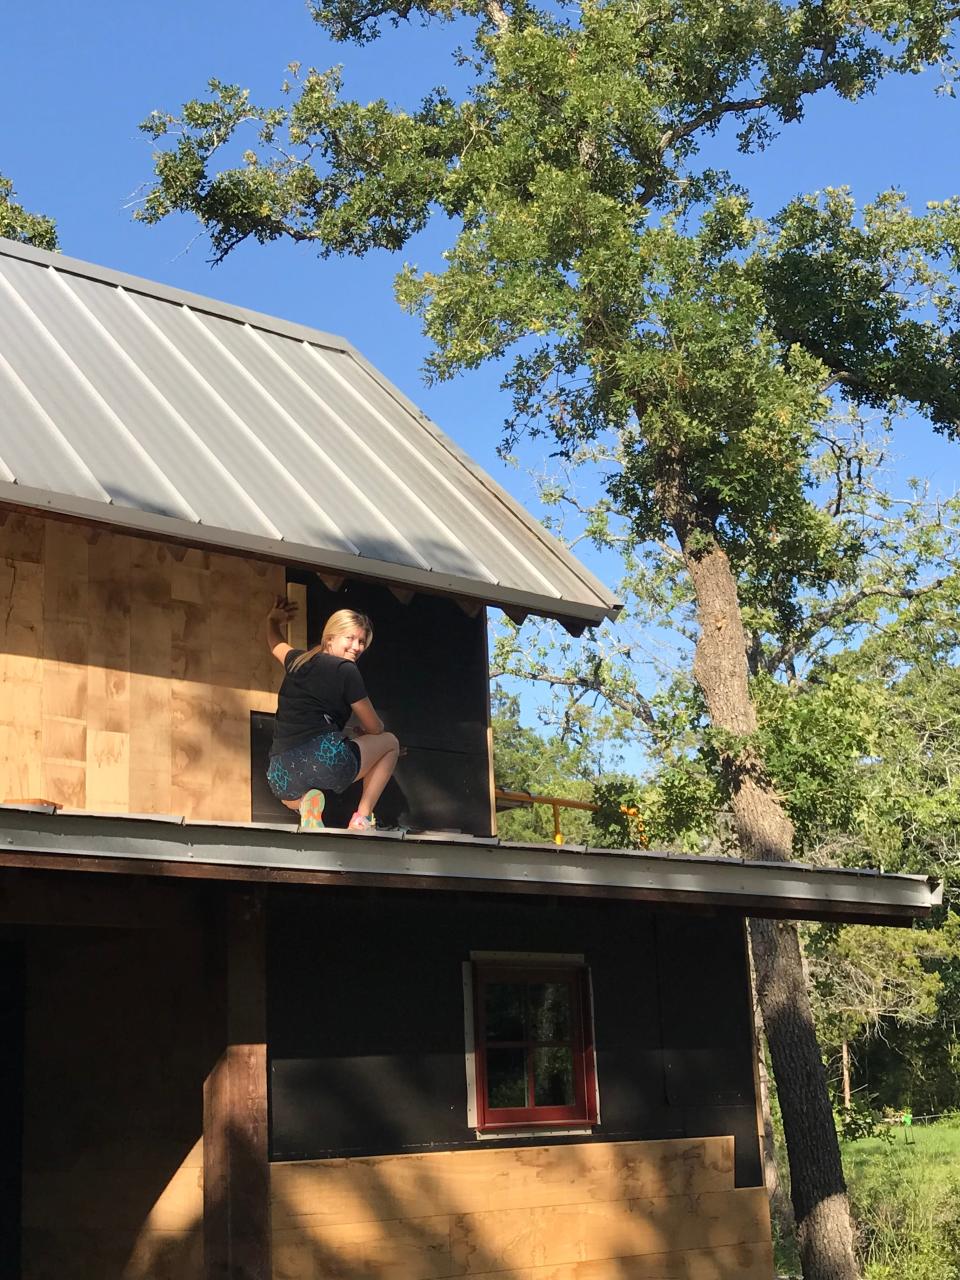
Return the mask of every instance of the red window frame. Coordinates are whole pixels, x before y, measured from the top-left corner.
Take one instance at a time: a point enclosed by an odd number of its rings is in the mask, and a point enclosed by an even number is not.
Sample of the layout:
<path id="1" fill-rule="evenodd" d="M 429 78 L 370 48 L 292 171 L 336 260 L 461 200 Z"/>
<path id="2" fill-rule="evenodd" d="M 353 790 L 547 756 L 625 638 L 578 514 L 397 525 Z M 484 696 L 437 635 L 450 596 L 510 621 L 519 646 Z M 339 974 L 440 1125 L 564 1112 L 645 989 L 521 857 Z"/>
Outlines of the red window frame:
<path id="1" fill-rule="evenodd" d="M 597 1091 L 589 971 L 583 964 L 523 965 L 498 962 L 473 962 L 473 983 L 478 1130 L 505 1130 L 540 1126 L 553 1128 L 580 1127 L 597 1123 Z M 569 1041 L 542 1041 L 532 1036 L 528 1027 L 523 1041 L 488 1041 L 485 1020 L 485 989 L 492 983 L 527 985 L 559 982 L 566 984 L 571 992 L 571 1037 Z M 573 1055 L 574 1101 L 572 1105 L 537 1106 L 533 1102 L 533 1048 L 570 1045 Z M 487 1085 L 487 1052 L 489 1048 L 523 1048 L 526 1052 L 528 1105 L 521 1107 L 493 1107 L 488 1104 Z"/>

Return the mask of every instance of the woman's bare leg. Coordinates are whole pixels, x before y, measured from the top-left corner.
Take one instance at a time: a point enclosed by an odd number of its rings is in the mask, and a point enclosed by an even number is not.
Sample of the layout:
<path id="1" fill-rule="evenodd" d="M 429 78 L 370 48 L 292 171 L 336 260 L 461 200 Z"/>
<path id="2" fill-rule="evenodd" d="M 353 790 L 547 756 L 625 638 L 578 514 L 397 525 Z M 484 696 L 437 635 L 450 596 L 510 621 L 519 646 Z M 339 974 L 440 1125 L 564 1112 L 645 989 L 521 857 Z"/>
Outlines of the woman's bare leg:
<path id="1" fill-rule="evenodd" d="M 356 811 L 365 817 L 370 816 L 374 807 L 395 769 L 399 754 L 399 744 L 395 735 L 388 732 L 377 734 L 363 734 L 356 739 L 361 755 L 361 764 L 357 776 L 363 780 L 363 789 Z"/>

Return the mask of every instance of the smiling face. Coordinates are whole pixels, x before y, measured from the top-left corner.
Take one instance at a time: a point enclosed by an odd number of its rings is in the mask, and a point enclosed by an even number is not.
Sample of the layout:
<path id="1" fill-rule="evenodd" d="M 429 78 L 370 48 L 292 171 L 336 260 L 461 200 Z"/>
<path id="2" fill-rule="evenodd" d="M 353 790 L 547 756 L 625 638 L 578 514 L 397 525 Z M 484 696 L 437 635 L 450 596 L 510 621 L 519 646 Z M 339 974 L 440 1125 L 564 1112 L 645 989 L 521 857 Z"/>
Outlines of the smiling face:
<path id="1" fill-rule="evenodd" d="M 371 643 L 373 633 L 369 618 L 363 614 L 344 609 L 336 612 L 328 619 L 324 627 L 321 643 L 322 651 L 339 659 L 345 659 L 355 662 Z"/>
<path id="2" fill-rule="evenodd" d="M 354 627 L 339 633 L 332 637 L 326 642 L 325 651 L 335 657 L 355 662 L 367 646 L 368 640 L 366 630 Z"/>

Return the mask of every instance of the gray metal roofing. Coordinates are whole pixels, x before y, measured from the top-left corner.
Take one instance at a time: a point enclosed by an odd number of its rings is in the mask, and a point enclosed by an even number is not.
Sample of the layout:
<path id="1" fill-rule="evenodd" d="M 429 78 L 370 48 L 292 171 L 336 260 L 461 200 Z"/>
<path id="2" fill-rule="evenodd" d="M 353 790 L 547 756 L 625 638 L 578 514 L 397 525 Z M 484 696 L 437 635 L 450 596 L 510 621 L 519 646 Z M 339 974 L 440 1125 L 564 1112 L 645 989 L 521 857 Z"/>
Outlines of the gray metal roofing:
<path id="1" fill-rule="evenodd" d="M 355 573 L 544 614 L 593 622 L 616 613 L 617 598 L 346 342 L 328 334 L 6 240 L 0 240 L 0 500 L 66 513 L 200 544 L 240 549 L 336 572 Z"/>
<path id="2" fill-rule="evenodd" d="M 801 918 L 901 922 L 926 915 L 942 901 L 942 883 L 929 877 L 782 863 L 759 863 L 736 858 L 684 856 L 655 851 L 625 853 L 569 845 L 525 844 L 447 833 L 378 832 L 364 835 L 332 829 L 304 834 L 289 825 L 229 824 L 189 821 L 174 816 L 98 814 L 46 805 L 0 804 L 0 870 L 5 866 L 64 866 L 56 859 L 77 859 L 73 869 L 130 870 L 164 867 L 164 873 L 330 883 L 345 882 L 362 884 L 641 899 L 692 905 L 724 905 L 755 916 L 786 915 Z"/>

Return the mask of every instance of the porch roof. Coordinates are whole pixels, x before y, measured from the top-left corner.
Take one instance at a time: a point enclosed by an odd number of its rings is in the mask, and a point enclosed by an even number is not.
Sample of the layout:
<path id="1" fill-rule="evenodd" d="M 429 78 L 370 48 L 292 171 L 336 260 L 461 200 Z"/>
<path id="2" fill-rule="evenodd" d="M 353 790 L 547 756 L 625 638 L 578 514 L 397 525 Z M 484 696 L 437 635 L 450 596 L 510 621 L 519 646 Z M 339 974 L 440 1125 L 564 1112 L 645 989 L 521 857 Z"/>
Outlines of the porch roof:
<path id="1" fill-rule="evenodd" d="M 901 925 L 928 915 L 942 900 L 942 884 L 930 877 L 714 857 L 684 856 L 660 851 L 624 852 L 569 845 L 527 845 L 443 832 L 417 834 L 388 831 L 365 835 L 331 829 L 303 834 L 290 826 L 198 823 L 171 816 L 94 814 L 39 805 L 0 805 L 0 867 L 280 883 L 342 885 L 630 899 L 683 907 L 732 909 L 747 915 Z"/>
<path id="2" fill-rule="evenodd" d="M 576 631 L 619 611 L 615 596 L 350 345 L 336 336 L 0 238 L 0 500 L 205 546 L 231 549 L 338 574 L 352 574 L 560 619 Z"/>

